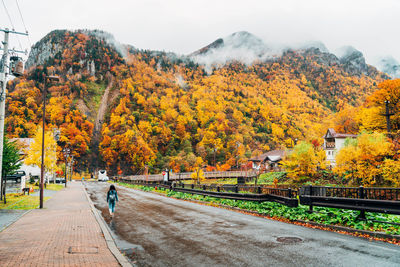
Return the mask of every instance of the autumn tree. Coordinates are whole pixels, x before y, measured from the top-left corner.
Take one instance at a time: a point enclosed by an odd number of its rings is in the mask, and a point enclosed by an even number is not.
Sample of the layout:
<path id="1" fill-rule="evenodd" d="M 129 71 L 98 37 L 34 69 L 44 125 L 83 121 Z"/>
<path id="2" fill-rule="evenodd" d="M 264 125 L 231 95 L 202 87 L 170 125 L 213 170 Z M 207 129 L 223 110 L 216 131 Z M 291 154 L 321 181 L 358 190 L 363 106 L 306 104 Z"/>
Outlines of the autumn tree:
<path id="1" fill-rule="evenodd" d="M 6 137 L 4 137 L 3 146 L 3 150 L 2 173 L 2 179 L 3 185 L 2 184 L 3 192 L 0 193 L 0 198 L 4 198 L 4 203 L 6 203 L 6 176 L 13 173 L 19 169 L 22 164 L 22 157 L 20 153 L 20 150 L 18 146 L 15 141 L 11 141 Z"/>
<path id="2" fill-rule="evenodd" d="M 385 166 L 385 178 L 392 181 L 390 170 L 394 163 L 389 161 L 384 165 L 385 160 L 390 158 L 393 153 L 391 144 L 386 136 L 382 133 L 370 133 L 364 132 L 355 139 L 346 139 L 345 145 L 338 153 L 336 157 L 336 165 L 333 171 L 338 175 L 344 178 L 344 183 L 351 185 L 362 185 L 366 186 L 377 185 L 383 185 L 385 182 L 382 174 L 382 167 Z"/>
<path id="3" fill-rule="evenodd" d="M 57 158 L 56 149 L 57 145 L 52 131 L 46 131 L 45 134 L 45 142 L 44 151 L 45 155 L 44 162 L 45 172 L 54 174 L 57 169 Z M 43 132 L 40 126 L 37 131 L 33 141 L 30 145 L 26 152 L 27 156 L 25 159 L 25 165 L 32 165 L 41 166 L 42 160 L 42 136 Z"/>
<path id="4" fill-rule="evenodd" d="M 312 144 L 302 141 L 293 148 L 293 151 L 288 154 L 281 163 L 284 168 L 287 172 L 287 176 L 292 179 L 294 183 L 299 183 L 312 180 L 317 171 L 326 168 L 325 157 L 325 151 L 314 147 Z"/>
<path id="5" fill-rule="evenodd" d="M 205 178 L 203 170 L 201 167 L 196 167 L 194 171 L 191 175 L 191 177 L 197 184 L 201 184 L 201 182 L 205 181 L 206 178 Z"/>
<path id="6" fill-rule="evenodd" d="M 400 79 L 395 79 L 393 80 L 387 80 L 383 82 L 378 85 L 379 90 L 375 91 L 368 99 L 367 103 L 371 106 L 378 108 L 374 115 L 380 117 L 383 122 L 385 118 L 381 115 L 386 112 L 385 101 L 388 101 L 389 103 L 390 112 L 394 114 L 391 118 L 391 124 L 394 131 L 400 131 Z M 385 129 L 386 125 L 384 122 L 382 129 Z"/>

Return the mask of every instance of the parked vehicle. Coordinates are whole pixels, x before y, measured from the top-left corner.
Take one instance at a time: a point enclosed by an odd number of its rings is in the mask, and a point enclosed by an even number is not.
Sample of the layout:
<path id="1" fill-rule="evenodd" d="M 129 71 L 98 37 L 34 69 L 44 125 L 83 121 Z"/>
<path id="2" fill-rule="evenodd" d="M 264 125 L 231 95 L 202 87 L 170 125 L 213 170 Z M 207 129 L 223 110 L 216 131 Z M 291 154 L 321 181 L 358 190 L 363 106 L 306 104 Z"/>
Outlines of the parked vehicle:
<path id="1" fill-rule="evenodd" d="M 25 177 L 26 177 L 26 175 L 25 171 L 21 170 L 19 170 L 14 173 L 10 175 L 7 175 L 6 178 L 8 181 L 13 180 L 15 180 L 16 183 L 20 183 L 22 178 Z"/>
<path id="2" fill-rule="evenodd" d="M 99 170 L 98 175 L 98 181 L 108 181 L 109 179 L 107 175 L 107 174 L 106 170 Z"/>
<path id="3" fill-rule="evenodd" d="M 65 183 L 65 178 L 63 177 L 56 177 L 55 182 L 58 183 Z"/>

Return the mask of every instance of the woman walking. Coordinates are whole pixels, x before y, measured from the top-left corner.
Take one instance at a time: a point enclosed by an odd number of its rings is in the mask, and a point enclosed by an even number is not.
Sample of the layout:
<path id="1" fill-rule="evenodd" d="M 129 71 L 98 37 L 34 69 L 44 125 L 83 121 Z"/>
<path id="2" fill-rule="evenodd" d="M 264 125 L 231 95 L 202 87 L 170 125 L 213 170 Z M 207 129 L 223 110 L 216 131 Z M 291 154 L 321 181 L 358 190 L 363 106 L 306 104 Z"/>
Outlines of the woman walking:
<path id="1" fill-rule="evenodd" d="M 114 215 L 115 205 L 117 200 L 118 202 L 118 195 L 114 185 L 111 185 L 107 194 L 107 203 L 108 201 L 110 215 L 112 216 Z"/>

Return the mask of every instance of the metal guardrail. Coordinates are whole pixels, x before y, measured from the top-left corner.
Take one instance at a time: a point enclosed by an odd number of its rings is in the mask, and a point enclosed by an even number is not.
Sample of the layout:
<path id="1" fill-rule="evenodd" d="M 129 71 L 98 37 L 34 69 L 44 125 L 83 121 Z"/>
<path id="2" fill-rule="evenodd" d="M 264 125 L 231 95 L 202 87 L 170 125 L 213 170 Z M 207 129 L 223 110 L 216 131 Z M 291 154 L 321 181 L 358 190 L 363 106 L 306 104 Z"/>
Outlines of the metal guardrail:
<path id="1" fill-rule="evenodd" d="M 290 189 L 285 189 L 271 188 L 259 186 L 235 185 L 202 184 L 202 185 L 165 182 L 151 181 L 144 181 L 123 179 L 119 179 L 119 181 L 146 186 L 159 187 L 167 188 L 174 191 L 208 196 L 220 198 L 239 200 L 254 201 L 258 202 L 271 201 L 283 204 L 292 207 L 298 207 L 297 192 L 298 191 Z"/>
<path id="2" fill-rule="evenodd" d="M 252 171 L 217 171 L 213 172 L 203 172 L 205 178 L 208 179 L 231 178 L 251 178 L 256 176 L 258 172 Z M 129 180 L 153 181 L 163 181 L 163 174 L 152 174 L 150 175 L 134 175 L 121 177 L 122 179 Z M 183 173 L 172 173 L 169 177 L 169 181 L 190 180 L 191 178 L 192 172 L 185 172 Z"/>
<path id="3" fill-rule="evenodd" d="M 337 208 L 357 210 L 361 211 L 360 217 L 365 218 L 365 211 L 371 212 L 395 214 L 400 215 L 400 188 L 375 188 L 353 187 L 333 187 L 311 186 L 303 186 L 300 190 L 299 199 L 301 204 L 310 206 L 310 210 L 312 210 L 313 206 L 317 206 Z"/>

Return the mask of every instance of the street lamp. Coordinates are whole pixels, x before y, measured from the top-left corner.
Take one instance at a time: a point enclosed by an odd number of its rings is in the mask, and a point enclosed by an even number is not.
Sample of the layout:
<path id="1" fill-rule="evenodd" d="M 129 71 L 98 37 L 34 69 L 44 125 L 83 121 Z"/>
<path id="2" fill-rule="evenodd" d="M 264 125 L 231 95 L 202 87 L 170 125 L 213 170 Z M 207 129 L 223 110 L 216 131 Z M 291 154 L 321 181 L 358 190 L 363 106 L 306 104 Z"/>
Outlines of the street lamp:
<path id="1" fill-rule="evenodd" d="M 214 166 L 216 169 L 216 152 L 218 149 L 215 145 L 213 150 L 214 152 Z"/>
<path id="2" fill-rule="evenodd" d="M 63 151 L 64 156 L 65 160 L 65 175 L 64 173 L 65 177 L 65 187 L 67 187 L 67 166 L 68 158 L 70 154 L 70 149 L 68 148 L 64 148 Z"/>
<path id="3" fill-rule="evenodd" d="M 74 155 L 71 156 L 70 167 L 70 175 L 69 180 L 72 181 L 73 171 L 74 157 Z"/>
<path id="4" fill-rule="evenodd" d="M 52 76 L 44 76 L 43 96 L 43 109 L 42 118 L 43 122 L 42 137 L 42 155 L 41 160 L 42 160 L 41 164 L 41 168 L 40 187 L 40 207 L 42 210 L 43 206 L 43 197 L 44 177 L 44 160 L 45 154 L 44 150 L 45 134 L 45 122 L 46 102 L 46 89 L 47 91 L 46 84 L 47 80 L 52 81 L 59 81 L 59 77 L 51 75 Z"/>
<path id="5" fill-rule="evenodd" d="M 239 167 L 239 163 L 240 157 L 239 152 L 239 148 L 241 144 L 238 140 L 236 143 L 237 150 L 236 151 L 237 154 L 236 157 L 237 158 L 236 163 L 236 168 L 238 171 Z"/>

